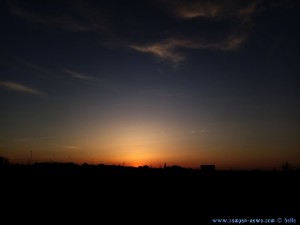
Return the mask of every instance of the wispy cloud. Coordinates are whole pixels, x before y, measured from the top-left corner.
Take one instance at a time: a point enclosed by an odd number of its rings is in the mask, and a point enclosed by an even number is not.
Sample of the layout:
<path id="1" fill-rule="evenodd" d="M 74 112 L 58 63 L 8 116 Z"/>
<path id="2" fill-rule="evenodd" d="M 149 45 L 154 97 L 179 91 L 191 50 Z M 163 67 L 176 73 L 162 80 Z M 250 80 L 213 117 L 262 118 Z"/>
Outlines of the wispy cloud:
<path id="1" fill-rule="evenodd" d="M 84 75 L 80 73 L 76 72 L 66 69 L 62 69 L 62 71 L 75 78 L 88 81 L 96 81 L 97 79 L 93 77 Z"/>
<path id="2" fill-rule="evenodd" d="M 16 64 L 19 64 L 16 66 L 22 67 L 22 70 L 26 70 L 40 75 L 41 76 L 48 77 L 52 77 L 56 74 L 49 69 L 43 66 L 27 61 L 19 58 L 15 58 Z"/>
<path id="3" fill-rule="evenodd" d="M 75 146 L 71 146 L 67 145 L 68 146 L 64 146 L 64 148 L 69 149 L 80 149 L 80 148 Z"/>
<path id="4" fill-rule="evenodd" d="M 27 73 L 29 76 L 29 74 L 39 78 L 48 79 L 48 80 L 58 76 L 56 71 L 54 71 L 48 67 L 46 67 L 42 65 L 17 57 L 3 57 L 3 59 L 0 55 L 0 62 L 1 66 L 10 71 L 14 71 L 17 74 L 23 74 Z"/>
<path id="5" fill-rule="evenodd" d="M 90 76 L 77 72 L 73 71 L 75 70 L 65 69 L 61 69 L 61 71 L 73 78 L 80 80 L 85 81 L 84 83 L 91 86 L 105 89 L 111 91 L 115 93 L 124 92 L 124 87 L 121 85 L 117 83 L 104 78 L 99 78 L 94 76 Z"/>
<path id="6" fill-rule="evenodd" d="M 238 49 L 241 44 L 246 40 L 247 36 L 246 34 L 237 34 L 235 35 L 231 35 L 225 39 L 221 41 L 219 40 L 215 41 L 211 40 L 197 40 L 193 39 L 189 40 L 177 39 L 168 39 L 158 42 L 154 43 L 150 43 L 142 45 L 138 45 L 136 44 L 130 45 L 130 48 L 140 52 L 147 53 L 151 54 L 163 60 L 167 60 L 177 64 L 184 60 L 185 60 L 186 56 L 182 50 L 187 49 L 204 49 L 226 51 L 232 51 Z"/>
<path id="7" fill-rule="evenodd" d="M 248 34 L 246 33 L 239 33 L 237 34 L 232 34 L 222 40 L 218 40 L 214 41 L 209 40 L 203 41 L 204 42 L 198 44 L 197 48 L 201 49 L 205 49 L 221 51 L 234 51 L 238 49 L 246 40 L 248 36 Z"/>
<path id="8" fill-rule="evenodd" d="M 140 90 L 139 89 L 139 94 L 150 96 L 153 96 L 165 98 L 170 98 L 181 97 L 187 95 L 181 90 L 170 90 L 163 88 L 148 88 L 150 89 L 145 88 Z"/>
<path id="9" fill-rule="evenodd" d="M 23 84 L 18 83 L 9 81 L 0 81 L 0 86 L 9 90 L 21 92 L 29 94 L 38 95 L 43 96 L 41 95 L 45 95 L 42 91 L 32 88 L 29 87 Z"/>
<path id="10" fill-rule="evenodd" d="M 168 0 L 166 1 L 161 1 L 161 3 L 166 4 L 173 14 L 180 18 L 185 19 L 191 19 L 199 17 L 215 19 L 225 18 L 232 17 L 237 17 L 242 18 L 250 15 L 254 13 L 257 5 L 260 1 L 259 0 L 255 1 L 249 1 L 224 0 L 212 1 L 208 0 L 196 1 L 187 0 L 189 1 Z"/>
<path id="11" fill-rule="evenodd" d="M 21 2 L 13 0 L 7 1 L 11 12 L 16 15 L 22 18 L 32 22 L 50 26 L 74 32 L 81 32 L 96 31 L 107 32 L 106 26 L 102 17 L 105 13 L 96 13 L 92 6 L 88 3 L 84 1 L 68 2 L 70 1 L 60 1 L 62 6 L 69 9 L 68 13 L 60 14 L 51 14 L 45 10 L 45 12 L 42 12 L 43 8 L 41 4 L 40 12 L 35 12 L 33 9 L 25 7 L 27 6 Z M 38 1 L 36 4 L 39 5 Z"/>
<path id="12" fill-rule="evenodd" d="M 41 142 L 45 143 L 43 142 L 48 141 L 58 138 L 55 136 L 35 136 L 31 137 L 20 137 L 15 139 L 14 141 L 17 142 L 33 142 L 38 143 L 36 142 Z"/>
<path id="13" fill-rule="evenodd" d="M 149 53 L 160 58 L 165 60 L 169 60 L 175 63 L 177 63 L 184 60 L 185 56 L 181 53 L 177 51 L 178 49 L 183 48 L 194 48 L 196 47 L 194 43 L 190 41 L 186 40 L 174 39 L 167 39 L 160 42 L 141 45 L 134 44 L 129 47 L 135 50 L 146 53 Z"/>
<path id="14" fill-rule="evenodd" d="M 100 41 L 105 47 L 114 48 L 132 49 L 139 52 L 153 55 L 160 59 L 165 60 L 177 65 L 184 61 L 188 55 L 190 49 L 203 49 L 217 51 L 233 51 L 237 50 L 249 39 L 252 29 L 255 24 L 255 15 L 259 12 L 272 8 L 273 1 L 253 0 L 177 0 L 153 0 L 138 1 L 139 3 L 128 4 L 123 1 L 118 1 L 118 8 L 114 2 L 107 2 L 104 4 L 100 1 L 86 1 L 80 0 L 74 1 L 62 0 L 57 3 L 63 10 L 55 13 L 49 12 L 48 7 L 37 1 L 36 3 L 38 7 L 33 6 L 17 0 L 9 0 L 8 5 L 11 12 L 17 16 L 31 22 L 65 30 L 71 32 L 87 32 L 95 34 Z M 94 78 L 69 70 L 64 70 L 64 72 L 78 79 L 87 80 L 91 81 Z M 290 5 L 293 0 L 282 1 L 278 0 L 276 5 Z M 142 12 L 139 10 L 146 10 L 146 13 L 133 13 L 133 9 L 137 12 Z M 158 24 L 157 21 L 164 21 Z"/>
<path id="15" fill-rule="evenodd" d="M 188 55 L 187 49 L 202 49 L 216 51 L 234 51 L 238 50 L 251 34 L 252 23 L 251 16 L 256 13 L 260 1 L 245 1 L 243 2 L 231 0 L 215 1 L 202 0 L 197 1 L 189 0 L 185 1 L 175 0 L 167 0 L 163 1 L 156 1 L 157 4 L 162 7 L 164 12 L 178 19 L 185 20 L 187 24 L 191 23 L 193 28 L 196 24 L 209 26 L 213 29 L 203 32 L 201 30 L 188 27 L 181 27 L 181 23 L 178 23 L 179 27 L 169 34 L 170 37 L 163 38 L 154 42 L 150 40 L 146 41 L 142 44 L 136 43 L 129 45 L 130 48 L 140 52 L 151 54 L 163 60 L 172 62 L 173 64 L 177 65 L 186 59 Z M 220 28 L 221 23 L 223 28 L 225 24 L 229 28 L 225 30 Z M 193 18 L 203 18 L 200 20 L 193 20 Z"/>

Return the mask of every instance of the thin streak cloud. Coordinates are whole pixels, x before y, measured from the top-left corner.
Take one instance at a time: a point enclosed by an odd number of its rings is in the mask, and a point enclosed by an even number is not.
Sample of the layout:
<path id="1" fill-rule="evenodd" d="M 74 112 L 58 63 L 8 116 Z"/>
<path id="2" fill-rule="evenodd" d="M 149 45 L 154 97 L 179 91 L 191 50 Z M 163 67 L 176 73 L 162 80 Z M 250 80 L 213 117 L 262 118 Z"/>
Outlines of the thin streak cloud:
<path id="1" fill-rule="evenodd" d="M 41 91 L 33 88 L 31 88 L 23 84 L 18 83 L 9 81 L 0 81 L 0 86 L 6 89 L 19 92 L 27 93 L 28 94 L 39 95 L 41 96 L 45 94 Z"/>
<path id="2" fill-rule="evenodd" d="M 34 13 L 17 6 L 18 5 L 13 5 L 11 8 L 11 12 L 18 16 L 35 23 L 43 24 L 65 29 L 72 31 L 78 31 L 76 32 L 84 31 L 88 31 L 90 27 L 86 27 L 84 24 L 77 20 L 68 16 L 56 17 L 48 15 L 38 15 Z"/>
<path id="3" fill-rule="evenodd" d="M 123 3 L 123 1 L 118 2 L 119 7 L 115 7 L 115 3 L 105 3 L 94 1 L 69 1 L 63 0 L 58 3 L 50 1 L 51 8 L 57 5 L 66 9 L 63 14 L 59 10 L 54 13 L 48 11 L 46 5 L 36 2 L 30 7 L 21 1 L 15 0 L 11 0 L 7 2 L 11 13 L 23 19 L 31 22 L 65 30 L 71 32 L 78 32 L 87 34 L 92 33 L 96 36 L 105 47 L 112 48 L 130 49 L 147 54 L 151 54 L 160 59 L 171 62 L 176 65 L 184 61 L 189 54 L 187 50 L 191 49 L 221 51 L 234 51 L 239 49 L 250 37 L 256 22 L 256 15 L 273 7 L 273 3 L 260 0 L 245 0 L 241 1 L 231 0 L 218 0 L 214 1 L 206 0 L 158 0 L 134 2 L 132 4 Z M 92 81 L 90 77 L 68 70 L 63 71 L 78 79 Z M 141 6 L 147 13 L 143 15 L 132 13 L 127 13 L 132 11 L 131 6 L 136 6 L 135 11 L 138 12 Z M 293 1 L 286 0 L 290 3 L 284 3 L 277 1 L 278 7 L 284 5 L 289 6 Z M 163 21 L 162 23 L 156 24 L 156 21 Z M 36 8 L 40 9 L 39 13 Z"/>
<path id="4" fill-rule="evenodd" d="M 88 81 L 95 81 L 96 79 L 96 78 L 89 76 L 84 75 L 80 73 L 76 72 L 66 69 L 62 69 L 62 71 L 75 78 Z"/>
<path id="5" fill-rule="evenodd" d="M 100 87 L 110 91 L 117 92 L 121 92 L 119 91 L 123 88 L 120 85 L 115 82 L 102 78 L 100 78 L 92 76 L 88 76 L 81 73 L 76 72 L 72 70 L 66 69 L 61 69 L 61 71 L 73 78 L 80 80 L 85 81 L 85 84 L 96 87 Z"/>
<path id="6" fill-rule="evenodd" d="M 18 58 L 14 59 L 16 60 L 17 66 L 22 67 L 23 70 L 26 70 L 32 72 L 30 73 L 35 73 L 40 75 L 41 76 L 47 77 L 51 77 L 55 76 L 55 73 L 48 68 L 45 67 L 28 61 Z"/>
<path id="7" fill-rule="evenodd" d="M 234 1 L 236 0 L 210 1 L 205 0 L 199 1 L 181 1 L 173 0 L 171 1 L 167 1 L 162 3 L 166 4 L 171 12 L 178 17 L 184 19 L 191 19 L 199 17 L 205 18 L 216 19 L 232 17 L 237 17 L 241 19 L 244 17 L 250 16 L 251 14 L 255 13 L 257 4 L 258 5 L 259 1 Z"/>
<path id="8" fill-rule="evenodd" d="M 145 53 L 151 54 L 163 60 L 171 61 L 173 63 L 178 64 L 186 59 L 186 55 L 181 50 L 188 49 L 205 49 L 223 51 L 233 51 L 238 49 L 242 43 L 246 40 L 247 36 L 246 34 L 239 34 L 237 35 L 231 35 L 226 39 L 222 41 L 214 41 L 216 42 L 205 40 L 191 40 L 167 39 L 160 42 L 152 43 L 141 45 L 134 44 L 128 47 L 134 50 Z"/>
<path id="9" fill-rule="evenodd" d="M 79 147 L 73 146 L 64 146 L 64 148 L 69 149 L 81 149 Z"/>
<path id="10" fill-rule="evenodd" d="M 185 56 L 181 53 L 177 51 L 180 48 L 196 48 L 197 46 L 193 43 L 187 40 L 171 39 L 167 39 L 160 42 L 141 45 L 134 44 L 129 47 L 135 50 L 142 52 L 151 54 L 165 60 L 169 60 L 175 63 L 177 63 L 184 60 Z"/>
<path id="11" fill-rule="evenodd" d="M 8 1 L 8 5 L 12 13 L 24 19 L 32 22 L 54 27 L 74 32 L 84 32 L 95 31 L 106 32 L 105 26 L 100 22 L 102 21 L 100 17 L 96 16 L 95 12 L 92 7 L 88 4 L 82 1 L 78 1 L 74 4 L 69 3 L 66 1 L 61 2 L 64 6 L 70 9 L 71 13 L 58 15 L 53 15 L 47 12 L 43 13 L 38 13 L 31 9 L 27 9 L 21 2 L 10 0 L 12 1 Z M 37 5 L 40 3 L 36 3 Z"/>

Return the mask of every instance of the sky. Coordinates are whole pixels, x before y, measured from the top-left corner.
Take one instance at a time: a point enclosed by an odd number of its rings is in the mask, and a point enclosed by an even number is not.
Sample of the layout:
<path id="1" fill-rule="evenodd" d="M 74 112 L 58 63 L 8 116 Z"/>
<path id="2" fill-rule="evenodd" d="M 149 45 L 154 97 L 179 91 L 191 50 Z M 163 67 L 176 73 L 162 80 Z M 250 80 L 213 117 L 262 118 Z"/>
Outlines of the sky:
<path id="1" fill-rule="evenodd" d="M 287 160 L 292 166 L 300 167 L 300 78 L 300 32 L 299 1 L 295 0 L 197 0 L 136 0 L 130 1 L 112 0 L 102 1 L 90 0 L 28 1 L 8 0 L 0 3 L 1 36 L 0 41 L 0 154 L 14 162 L 67 162 L 134 166 L 147 165 L 157 168 L 165 165 L 177 165 L 190 168 L 197 168 L 204 164 L 215 164 L 217 169 L 277 169 Z"/>

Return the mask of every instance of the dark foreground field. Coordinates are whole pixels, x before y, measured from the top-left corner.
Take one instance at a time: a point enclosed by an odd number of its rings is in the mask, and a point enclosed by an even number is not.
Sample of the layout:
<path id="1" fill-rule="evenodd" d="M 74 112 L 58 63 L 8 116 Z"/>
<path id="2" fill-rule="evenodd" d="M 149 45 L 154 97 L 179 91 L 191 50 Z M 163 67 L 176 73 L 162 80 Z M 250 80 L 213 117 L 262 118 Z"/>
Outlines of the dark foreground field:
<path id="1" fill-rule="evenodd" d="M 64 221 L 71 223 L 82 221 L 86 224 L 112 224 L 121 223 L 149 224 L 172 223 L 195 224 L 212 223 L 213 218 L 250 219 L 268 219 L 289 218 L 300 219 L 299 194 L 300 187 L 299 182 L 300 175 L 299 171 L 205 171 L 175 167 L 157 169 L 145 167 L 138 168 L 102 165 L 92 166 L 87 165 L 81 166 L 73 164 L 56 164 L 40 164 L 21 166 L 11 166 L 0 168 L 1 190 L 1 203 L 4 209 L 2 216 L 12 212 L 17 215 L 8 217 L 12 224 L 14 219 L 22 219 L 27 222 L 42 219 L 49 221 Z"/>

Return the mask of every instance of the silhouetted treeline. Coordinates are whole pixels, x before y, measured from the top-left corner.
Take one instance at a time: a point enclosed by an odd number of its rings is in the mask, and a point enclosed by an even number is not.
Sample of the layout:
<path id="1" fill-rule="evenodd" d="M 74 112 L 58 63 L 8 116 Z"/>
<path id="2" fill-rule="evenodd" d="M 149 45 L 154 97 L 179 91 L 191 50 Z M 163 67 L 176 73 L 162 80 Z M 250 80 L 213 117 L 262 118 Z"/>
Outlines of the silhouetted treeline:
<path id="1" fill-rule="evenodd" d="M 285 179 L 291 176 L 295 176 L 299 177 L 300 171 L 298 170 L 272 170 L 268 171 L 254 170 L 215 170 L 215 165 L 204 165 L 197 169 L 185 168 L 177 165 L 167 166 L 160 168 L 152 168 L 146 165 L 137 167 L 114 165 L 104 165 L 106 164 L 90 165 L 86 163 L 81 165 L 73 163 L 47 163 L 21 164 L 11 164 L 7 161 L 3 160 L 0 171 L 0 175 L 4 177 L 36 177 L 43 178 L 67 177 L 80 178 L 84 177 L 99 178 L 111 177 L 136 178 L 144 179 L 142 178 L 164 179 L 168 178 L 175 179 L 189 179 L 197 182 L 207 178 L 210 183 L 218 186 L 225 180 L 224 184 L 228 185 L 228 182 L 234 183 L 238 182 L 240 184 L 244 182 L 249 184 L 249 186 L 254 185 L 268 183 L 265 181 L 270 181 L 267 185 L 273 184 L 278 186 L 279 183 L 283 183 Z M 220 181 L 220 184 L 216 183 Z"/>
<path id="2" fill-rule="evenodd" d="M 22 209 L 28 207 L 27 202 L 37 210 L 51 203 L 51 206 L 60 208 L 64 213 L 66 208 L 79 211 L 71 216 L 75 218 L 85 209 L 94 210 L 94 204 L 101 213 L 101 218 L 107 214 L 127 212 L 132 213 L 138 213 L 146 218 L 164 218 L 174 222 L 180 217 L 200 224 L 200 220 L 207 224 L 209 218 L 218 217 L 232 218 L 237 217 L 290 217 L 298 215 L 299 210 L 300 170 L 261 171 L 257 170 L 247 171 L 223 171 L 208 169 L 194 169 L 184 168 L 176 165 L 160 168 L 152 168 L 148 166 L 134 167 L 115 165 L 107 165 L 101 164 L 97 165 L 66 163 L 35 163 L 30 165 L 8 164 L 0 168 L 1 191 L 9 198 L 8 202 L 15 202 L 13 211 L 18 204 L 23 204 Z M 131 221 L 132 217 L 124 219 L 124 221 Z"/>
<path id="3" fill-rule="evenodd" d="M 70 162 L 69 163 L 49 162 L 44 162 L 29 164 L 16 164 L 10 163 L 8 159 L 0 156 L 0 163 L 1 173 L 8 173 L 15 174 L 19 173 L 44 174 L 70 174 L 83 173 L 88 174 L 115 175 L 119 174 L 120 175 L 141 175 L 139 174 L 158 175 L 162 174 L 169 175 L 180 175 L 189 176 L 209 174 L 238 174 L 243 173 L 248 175 L 253 174 L 279 174 L 283 172 L 290 172 L 299 173 L 300 170 L 293 170 L 289 163 L 287 162 L 282 165 L 282 170 L 256 170 L 258 169 L 250 170 L 216 170 L 215 165 L 202 165 L 197 169 L 187 168 L 176 165 L 169 166 L 165 166 L 161 168 L 154 168 L 147 165 L 137 167 L 117 165 L 96 164 L 98 165 L 83 163 L 85 164 L 78 164 Z"/>

